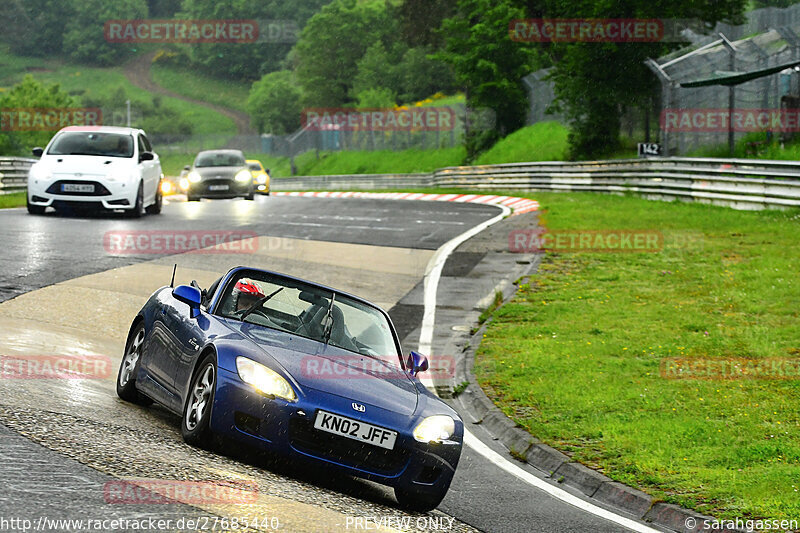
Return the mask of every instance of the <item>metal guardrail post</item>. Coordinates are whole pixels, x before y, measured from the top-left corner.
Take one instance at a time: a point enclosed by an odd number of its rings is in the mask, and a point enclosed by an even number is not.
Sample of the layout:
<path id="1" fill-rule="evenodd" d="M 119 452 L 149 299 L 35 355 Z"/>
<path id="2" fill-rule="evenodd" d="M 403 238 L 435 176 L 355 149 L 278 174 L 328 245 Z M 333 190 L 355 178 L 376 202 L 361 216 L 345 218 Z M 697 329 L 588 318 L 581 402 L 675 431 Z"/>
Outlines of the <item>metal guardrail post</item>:
<path id="1" fill-rule="evenodd" d="M 36 159 L 16 157 L 0 157 L 0 194 L 5 194 L 23 191 L 27 189 L 27 181 L 28 171 L 33 163 L 37 161 Z"/>

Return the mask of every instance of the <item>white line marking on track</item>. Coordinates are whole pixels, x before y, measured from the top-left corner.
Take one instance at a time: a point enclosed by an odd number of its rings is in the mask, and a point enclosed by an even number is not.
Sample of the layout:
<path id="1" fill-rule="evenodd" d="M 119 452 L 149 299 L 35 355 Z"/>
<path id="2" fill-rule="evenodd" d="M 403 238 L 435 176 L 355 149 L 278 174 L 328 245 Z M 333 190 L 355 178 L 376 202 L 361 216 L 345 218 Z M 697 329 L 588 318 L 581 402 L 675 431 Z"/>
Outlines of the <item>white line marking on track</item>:
<path id="1" fill-rule="evenodd" d="M 649 527 L 634 520 L 618 515 L 613 512 L 597 506 L 554 486 L 517 466 L 490 448 L 465 428 L 464 435 L 464 443 L 498 467 L 515 476 L 523 481 L 564 502 L 584 511 L 618 524 L 634 531 L 645 533 L 660 533 L 660 531 Z"/>
<path id="2" fill-rule="evenodd" d="M 502 210 L 501 214 L 474 227 L 449 241 L 439 248 L 427 264 L 424 280 L 424 312 L 420 335 L 419 348 L 420 353 L 430 354 L 433 337 L 433 331 L 435 319 L 436 300 L 438 285 L 444 265 L 448 257 L 460 244 L 509 215 L 512 210 L 503 206 L 499 206 Z M 432 384 L 424 383 L 428 388 L 432 388 Z"/>

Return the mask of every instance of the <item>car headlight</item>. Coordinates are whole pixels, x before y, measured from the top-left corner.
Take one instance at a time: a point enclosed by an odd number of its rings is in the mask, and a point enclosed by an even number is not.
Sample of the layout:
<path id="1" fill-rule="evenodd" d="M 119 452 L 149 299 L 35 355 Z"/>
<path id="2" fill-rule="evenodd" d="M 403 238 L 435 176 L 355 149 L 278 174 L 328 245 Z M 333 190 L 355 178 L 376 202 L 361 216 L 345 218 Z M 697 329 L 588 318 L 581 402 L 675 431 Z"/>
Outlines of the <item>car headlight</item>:
<path id="1" fill-rule="evenodd" d="M 250 172 L 250 171 L 242 169 L 235 176 L 235 180 L 239 182 L 247 182 L 252 180 L 252 176 Z"/>
<path id="2" fill-rule="evenodd" d="M 161 185 L 161 192 L 164 194 L 169 194 L 172 190 L 172 183 L 168 181 L 163 181 Z"/>
<path id="3" fill-rule="evenodd" d="M 294 391 L 286 380 L 276 372 L 269 368 L 250 359 L 241 356 L 236 358 L 236 364 L 238 373 L 242 380 L 252 386 L 263 394 L 278 397 L 293 402 L 297 401 L 297 397 Z"/>
<path id="4" fill-rule="evenodd" d="M 267 179 L 266 175 L 262 175 L 264 174 L 257 176 L 257 183 L 262 184 L 266 184 Z"/>
<path id="5" fill-rule="evenodd" d="M 440 443 L 451 438 L 455 431 L 455 422 L 450 416 L 444 415 L 436 415 L 425 418 L 414 430 L 413 435 L 417 441 L 427 443 Z"/>
<path id="6" fill-rule="evenodd" d="M 186 178 L 181 178 L 179 184 L 180 188 L 185 191 L 189 189 L 190 183 L 188 179 Z"/>
<path id="7" fill-rule="evenodd" d="M 191 183 L 196 183 L 201 181 L 202 179 L 201 175 L 197 172 L 195 171 L 191 171 L 187 176 L 188 181 Z"/>

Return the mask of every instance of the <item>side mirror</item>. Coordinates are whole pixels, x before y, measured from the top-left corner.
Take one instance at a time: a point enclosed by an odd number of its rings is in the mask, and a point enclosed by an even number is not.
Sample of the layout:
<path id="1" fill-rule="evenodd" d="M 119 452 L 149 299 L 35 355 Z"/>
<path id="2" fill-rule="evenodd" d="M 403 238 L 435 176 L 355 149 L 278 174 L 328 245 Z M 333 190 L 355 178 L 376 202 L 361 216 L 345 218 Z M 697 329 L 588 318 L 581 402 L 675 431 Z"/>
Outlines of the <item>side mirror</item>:
<path id="1" fill-rule="evenodd" d="M 414 351 L 412 351 L 409 356 L 406 363 L 406 370 L 413 376 L 415 376 L 421 372 L 428 370 L 429 366 L 428 360 L 426 356 Z"/>
<path id="2" fill-rule="evenodd" d="M 36 157 L 41 157 L 43 154 L 43 148 L 39 147 L 36 147 L 32 149 L 32 154 Z"/>
<path id="3" fill-rule="evenodd" d="M 189 165 L 185 165 L 182 169 L 188 171 L 192 169 L 191 168 Z"/>
<path id="4" fill-rule="evenodd" d="M 152 152 L 145 151 L 140 154 L 139 159 L 140 162 L 145 161 L 149 161 L 154 160 L 155 156 Z"/>
<path id="5" fill-rule="evenodd" d="M 200 314 L 200 308 L 202 297 L 201 291 L 194 287 L 186 285 L 180 285 L 173 290 L 172 295 L 178 300 L 190 306 L 190 318 L 197 318 Z"/>
<path id="6" fill-rule="evenodd" d="M 271 171 L 268 167 L 266 170 L 265 168 L 265 173 L 268 175 L 272 174 L 271 173 Z"/>

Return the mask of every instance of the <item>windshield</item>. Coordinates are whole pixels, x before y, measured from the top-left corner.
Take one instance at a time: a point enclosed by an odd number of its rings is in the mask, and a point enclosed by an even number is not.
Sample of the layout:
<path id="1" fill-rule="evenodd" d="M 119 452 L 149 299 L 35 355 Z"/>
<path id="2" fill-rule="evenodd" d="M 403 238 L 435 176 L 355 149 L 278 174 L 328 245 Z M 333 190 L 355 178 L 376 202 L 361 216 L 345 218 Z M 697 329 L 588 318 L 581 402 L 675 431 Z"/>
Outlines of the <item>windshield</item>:
<path id="1" fill-rule="evenodd" d="M 312 285 L 270 274 L 257 272 L 243 272 L 228 283 L 218 308 L 219 315 L 302 336 L 359 354 L 378 357 L 398 357 L 398 352 L 390 323 L 382 312 L 376 308 L 349 297 L 331 292 Z"/>
<path id="2" fill-rule="evenodd" d="M 85 155 L 111 157 L 132 157 L 134 152 L 134 144 L 132 136 L 127 134 L 96 132 L 66 132 L 61 134 L 54 140 L 47 153 L 51 155 Z"/>
<path id="3" fill-rule="evenodd" d="M 248 166 L 251 171 L 260 171 L 262 170 L 260 164 L 256 163 L 252 163 L 248 164 Z"/>
<path id="4" fill-rule="evenodd" d="M 242 156 L 235 153 L 225 152 L 213 152 L 209 153 L 203 153 L 199 154 L 195 162 L 195 167 L 229 167 L 244 166 L 246 162 Z"/>

